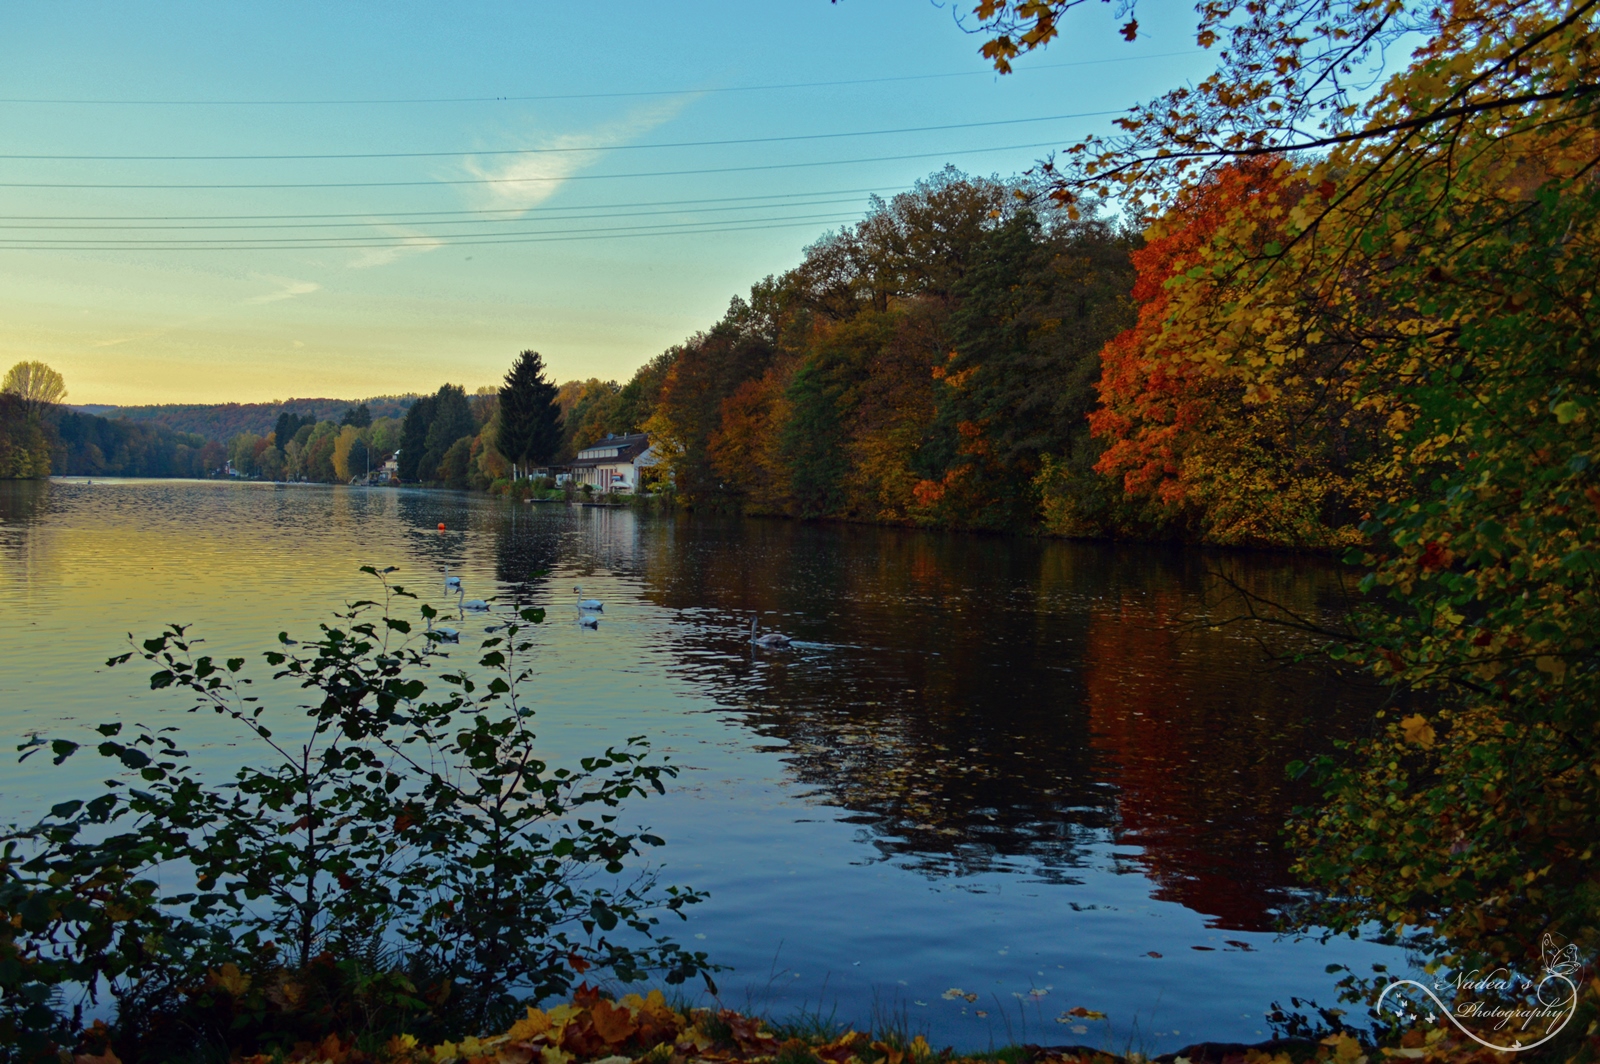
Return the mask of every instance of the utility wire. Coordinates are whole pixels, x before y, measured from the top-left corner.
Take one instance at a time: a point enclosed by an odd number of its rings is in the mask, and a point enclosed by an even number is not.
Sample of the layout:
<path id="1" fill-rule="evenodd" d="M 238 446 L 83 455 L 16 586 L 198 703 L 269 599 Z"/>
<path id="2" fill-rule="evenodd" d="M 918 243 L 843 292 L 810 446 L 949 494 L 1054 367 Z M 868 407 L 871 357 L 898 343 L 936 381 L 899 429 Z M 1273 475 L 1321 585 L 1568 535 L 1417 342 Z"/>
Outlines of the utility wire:
<path id="1" fill-rule="evenodd" d="M 223 99 L 219 100 L 68 98 L 0 98 L 0 104 L 29 105 L 139 106 L 341 106 L 445 104 L 579 100 L 770 91 L 905 82 L 988 75 L 993 77 L 993 70 L 979 69 L 955 72 L 826 81 L 779 83 L 759 85 L 588 93 L 420 98 L 402 98 L 269 100 Z M 1029 65 L 1028 70 L 1058 69 L 1206 54 L 1191 50 L 1049 64 Z"/>
<path id="2" fill-rule="evenodd" d="M 1028 124 L 1125 113 L 1121 109 L 1037 117 L 861 131 L 673 142 L 606 145 L 602 144 L 536 148 L 405 152 L 208 155 L 88 155 L 0 154 L 0 160 L 105 161 L 303 161 L 431 158 L 472 156 L 512 156 L 628 150 L 663 149 L 744 145 L 879 136 Z"/>
<path id="3" fill-rule="evenodd" d="M 767 199 L 790 199 L 796 197 L 862 195 L 904 191 L 910 186 L 892 185 L 863 188 L 811 192 L 781 193 L 741 196 L 723 196 L 691 199 L 644 201 L 628 203 L 557 206 L 539 206 L 528 208 L 462 209 L 457 210 L 406 212 L 381 212 L 384 218 L 416 218 L 473 215 L 517 215 L 572 211 L 740 202 Z M 175 215 L 0 215 L 0 221 L 186 221 L 269 220 L 355 218 L 377 220 L 377 212 L 357 212 L 311 214 Z"/>
<path id="4" fill-rule="evenodd" d="M 160 190 L 187 190 L 369 188 L 447 186 L 516 185 L 587 180 L 608 180 L 651 177 L 694 176 L 713 174 L 783 170 L 894 161 L 904 161 L 1018 150 L 1055 147 L 1060 142 L 1052 141 L 951 151 L 870 157 L 866 158 L 656 171 L 615 174 L 584 174 L 506 178 L 440 179 L 421 181 L 353 182 L 214 183 L 100 183 L 78 182 L 0 182 L 2 188 Z"/>
<path id="5" fill-rule="evenodd" d="M 834 218 L 839 212 L 833 211 L 821 214 L 791 215 L 734 219 L 718 219 L 610 227 L 544 230 L 527 229 L 491 234 L 495 239 L 504 236 L 580 233 L 599 233 L 630 230 L 677 229 L 714 224 L 759 223 L 797 221 L 822 221 Z M 102 237 L 50 237 L 50 243 L 65 247 L 90 243 L 133 246 L 155 246 L 167 244 L 182 244 L 196 246 L 237 243 L 240 238 L 175 238 L 135 237 L 117 239 Z M 339 236 L 319 235 L 299 237 L 294 236 L 253 238 L 260 242 L 289 247 L 313 243 L 323 246 L 338 246 L 347 241 L 370 241 L 376 238 L 373 234 Z M 485 235 L 482 231 L 464 232 L 385 234 L 385 238 L 404 244 L 418 240 L 447 240 L 457 238 L 477 238 Z M 37 238 L 16 237 L 12 238 L 0 237 L 0 244 Z"/>
<path id="6" fill-rule="evenodd" d="M 523 244 L 669 235 L 694 235 L 788 229 L 818 225 L 820 220 L 776 224 L 734 225 L 705 228 L 634 227 L 605 230 L 573 231 L 569 234 L 503 238 L 484 238 L 431 242 L 425 238 L 406 238 L 386 242 L 306 244 L 292 245 L 264 244 L 166 245 L 143 247 L 130 247 L 118 245 L 0 244 L 0 250 L 55 251 L 206 251 L 285 250 L 392 248 L 448 246 L 455 247 L 500 244 Z M 833 224 L 849 224 L 854 218 L 834 218 Z"/>
<path id="7" fill-rule="evenodd" d="M 367 221 L 347 222 L 213 224 L 140 224 L 136 225 L 62 224 L 51 225 L 0 223 L 0 231 L 16 230 L 33 231 L 44 230 L 70 232 L 94 231 L 133 232 L 220 230 L 234 231 L 255 230 L 365 229 L 392 223 L 381 217 L 369 217 Z M 832 206 L 859 203 L 857 198 L 821 199 L 799 203 L 739 204 L 716 207 L 701 207 L 691 210 L 675 209 L 579 214 L 567 214 L 548 221 L 596 220 L 667 215 L 700 214 L 784 208 Z M 411 226 L 462 225 L 502 225 L 537 222 L 543 219 L 522 216 L 499 216 L 487 218 L 443 218 L 408 222 Z"/>

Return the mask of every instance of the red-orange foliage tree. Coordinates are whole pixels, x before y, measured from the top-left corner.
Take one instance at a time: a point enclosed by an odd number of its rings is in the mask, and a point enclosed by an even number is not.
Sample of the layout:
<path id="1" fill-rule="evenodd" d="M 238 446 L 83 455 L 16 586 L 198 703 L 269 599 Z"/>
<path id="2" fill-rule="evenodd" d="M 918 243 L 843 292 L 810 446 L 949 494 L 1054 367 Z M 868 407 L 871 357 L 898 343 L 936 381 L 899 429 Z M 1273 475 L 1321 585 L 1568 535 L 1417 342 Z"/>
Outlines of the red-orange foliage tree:
<path id="1" fill-rule="evenodd" d="M 1133 294 L 1140 307 L 1137 324 L 1108 343 L 1102 353 L 1101 406 L 1088 415 L 1093 433 L 1108 443 L 1095 469 L 1121 478 L 1126 494 L 1155 502 L 1192 537 L 1218 543 L 1326 547 L 1359 541 L 1355 525 L 1367 503 L 1362 471 L 1376 429 L 1347 403 L 1335 399 L 1329 389 L 1347 350 L 1323 343 L 1317 359 L 1268 389 L 1169 331 L 1176 283 L 1211 274 L 1206 256 L 1223 233 L 1249 232 L 1253 246 L 1236 250 L 1248 256 L 1272 254 L 1285 215 L 1307 190 L 1274 177 L 1279 161 L 1269 157 L 1224 168 L 1186 194 L 1147 234 L 1147 245 L 1131 255 L 1138 275 Z M 1243 307 L 1249 296 L 1234 294 Z"/>

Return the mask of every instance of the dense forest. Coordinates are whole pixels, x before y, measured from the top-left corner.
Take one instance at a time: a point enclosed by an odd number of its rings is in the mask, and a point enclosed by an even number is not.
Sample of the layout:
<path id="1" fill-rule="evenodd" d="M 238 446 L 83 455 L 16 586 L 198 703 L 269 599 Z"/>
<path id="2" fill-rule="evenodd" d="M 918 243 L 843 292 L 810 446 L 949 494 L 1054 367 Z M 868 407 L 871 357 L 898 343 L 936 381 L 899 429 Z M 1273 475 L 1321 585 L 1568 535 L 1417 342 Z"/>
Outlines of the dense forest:
<path id="1" fill-rule="evenodd" d="M 889 201 L 874 200 L 864 221 L 812 244 L 798 268 L 758 283 L 717 324 L 672 350 L 633 382 L 649 395 L 644 425 L 662 450 L 681 494 L 694 504 L 735 504 L 749 511 L 976 529 L 1076 532 L 1133 529 L 1142 515 L 1113 496 L 1092 470 L 1100 451 L 1086 417 L 1095 406 L 1101 347 L 1134 321 L 1132 252 L 1138 236 L 1090 215 L 1071 220 L 1020 182 L 970 178 L 948 167 Z M 1073 520 L 1051 520 L 1052 502 L 1063 494 L 1074 497 Z M 618 422 L 639 415 L 619 408 Z"/>
<path id="2" fill-rule="evenodd" d="M 59 475 L 159 477 L 204 477 L 220 469 L 226 457 L 223 446 L 198 434 L 175 432 L 162 426 L 84 414 L 58 407 L 44 415 L 52 438 L 50 470 Z"/>
<path id="3" fill-rule="evenodd" d="M 157 477 L 193 477 L 209 475 L 221 469 L 227 457 L 223 445 L 194 434 L 174 432 L 162 427 L 84 414 L 59 406 L 37 407 L 10 393 L 0 393 L 0 479 L 26 479 L 57 475 Z"/>
<path id="4" fill-rule="evenodd" d="M 374 418 L 403 416 L 416 395 L 375 397 L 357 401 L 325 398 L 301 398 L 269 403 L 174 404 L 93 408 L 82 411 L 113 419 L 156 425 L 177 432 L 198 434 L 209 440 L 225 443 L 237 435 L 247 432 L 264 435 L 273 430 L 279 414 L 287 410 L 316 422 L 339 419 L 345 410 L 355 405 L 366 405 Z"/>

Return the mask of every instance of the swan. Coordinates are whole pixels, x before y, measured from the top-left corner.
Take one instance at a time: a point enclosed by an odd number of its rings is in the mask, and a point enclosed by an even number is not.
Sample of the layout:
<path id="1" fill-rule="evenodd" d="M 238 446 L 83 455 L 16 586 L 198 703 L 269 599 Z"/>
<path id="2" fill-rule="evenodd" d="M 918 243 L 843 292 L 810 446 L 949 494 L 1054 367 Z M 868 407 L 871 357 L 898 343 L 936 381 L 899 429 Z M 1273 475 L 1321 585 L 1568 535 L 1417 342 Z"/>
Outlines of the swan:
<path id="1" fill-rule="evenodd" d="M 489 610 L 489 604 L 483 600 L 477 599 L 464 601 L 460 603 L 460 607 L 465 610 L 471 612 L 485 612 Z"/>
<path id="2" fill-rule="evenodd" d="M 752 619 L 750 639 L 751 643 L 757 646 L 770 649 L 789 649 L 793 641 L 788 636 L 775 632 L 764 634 L 758 634 L 758 617 L 753 614 Z"/>
<path id="3" fill-rule="evenodd" d="M 577 605 L 580 610 L 593 611 L 603 611 L 603 603 L 599 600 L 591 598 L 589 599 L 580 599 Z M 574 593 L 581 595 L 583 590 L 581 586 L 574 586 Z"/>
<path id="4" fill-rule="evenodd" d="M 598 629 L 599 618 L 592 615 L 585 614 L 579 617 L 579 621 L 580 627 L 590 629 Z"/>
<path id="5" fill-rule="evenodd" d="M 459 642 L 460 634 L 458 630 L 446 627 L 442 627 L 431 630 L 437 634 L 440 641 L 444 642 L 455 643 Z"/>
<path id="6" fill-rule="evenodd" d="M 447 571 L 443 581 L 447 592 L 459 592 L 462 588 L 461 577 L 449 575 Z"/>

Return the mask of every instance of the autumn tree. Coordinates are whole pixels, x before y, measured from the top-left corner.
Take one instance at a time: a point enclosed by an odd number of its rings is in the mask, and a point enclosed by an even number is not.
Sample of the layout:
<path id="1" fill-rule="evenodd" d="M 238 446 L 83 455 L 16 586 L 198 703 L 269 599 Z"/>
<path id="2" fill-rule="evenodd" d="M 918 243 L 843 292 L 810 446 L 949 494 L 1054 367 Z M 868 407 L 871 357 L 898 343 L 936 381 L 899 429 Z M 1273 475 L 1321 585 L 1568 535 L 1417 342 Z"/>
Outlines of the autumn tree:
<path id="1" fill-rule="evenodd" d="M 775 355 L 772 317 L 763 308 L 736 297 L 723 319 L 707 332 L 691 338 L 674 351 L 653 414 L 642 428 L 651 435 L 680 492 L 692 500 L 711 501 L 725 490 L 711 460 L 709 442 L 721 425 L 721 404 L 745 382 L 765 372 Z"/>
<path id="2" fill-rule="evenodd" d="M 620 390 L 612 416 L 618 431 L 624 433 L 639 432 L 653 414 L 667 375 L 676 357 L 676 349 L 669 349 L 644 364 Z"/>
<path id="3" fill-rule="evenodd" d="M 1119 478 L 1128 497 L 1149 500 L 1179 529 L 1197 539 L 1224 544 L 1323 548 L 1360 542 L 1356 524 L 1372 502 L 1371 464 L 1377 453 L 1381 419 L 1359 409 L 1340 391 L 1353 350 L 1345 338 L 1307 326 L 1295 369 L 1268 385 L 1219 367 L 1210 336 L 1176 332 L 1169 326 L 1181 282 L 1195 279 L 1224 228 L 1250 229 L 1252 244 L 1241 251 L 1255 255 L 1284 235 L 1276 221 L 1306 192 L 1302 184 L 1275 177 L 1278 160 L 1267 158 L 1220 170 L 1182 199 L 1146 235 L 1148 244 L 1132 256 L 1140 275 L 1133 294 L 1139 305 L 1139 323 L 1105 345 L 1099 392 L 1103 404 L 1087 416 L 1095 436 L 1106 444 L 1095 469 Z M 1306 307 L 1315 295 L 1301 292 Z M 1221 298 L 1205 286 L 1206 298 Z"/>
<path id="4" fill-rule="evenodd" d="M 67 391 L 62 375 L 45 363 L 38 361 L 21 361 L 11 367 L 0 385 L 0 392 L 15 396 L 31 410 L 38 411 L 44 407 L 58 404 L 66 397 Z"/>
<path id="5" fill-rule="evenodd" d="M 577 453 L 608 434 L 619 434 L 626 431 L 617 416 L 621 390 L 615 381 L 601 381 L 596 377 L 583 382 L 569 382 L 563 385 L 558 396 L 562 412 L 563 442 L 559 453 L 562 461 L 571 461 Z"/>
<path id="6" fill-rule="evenodd" d="M 1162 282 L 1166 303 L 1138 347 L 1246 400 L 1224 428 L 1312 395 L 1380 427 L 1381 442 L 1365 475 L 1374 503 L 1354 560 L 1373 599 L 1331 650 L 1395 684 L 1397 709 L 1379 720 L 1373 737 L 1304 769 L 1321 782 L 1327 801 L 1295 821 L 1303 873 L 1339 892 L 1312 917 L 1352 933 L 1374 923 L 1455 964 L 1506 963 L 1534 954 L 1547 931 L 1575 941 L 1588 959 L 1600 952 L 1600 893 L 1591 841 L 1600 837 L 1600 692 L 1593 658 L 1600 639 L 1600 490 L 1592 482 L 1600 448 L 1593 291 L 1600 269 L 1597 7 L 1592 3 L 1462 3 L 1434 9 L 1318 3 L 1204 7 L 1201 44 L 1230 40 L 1219 77 L 1130 115 L 1123 138 L 1075 153 L 1057 174 L 1063 199 L 1096 186 L 1175 206 L 1255 157 L 1276 193 L 1235 200 Z M 1359 108 L 1340 95 L 1344 66 L 1406 30 L 1422 35 L 1413 63 Z M 1326 159 L 1282 155 L 1286 148 L 1328 148 Z"/>

